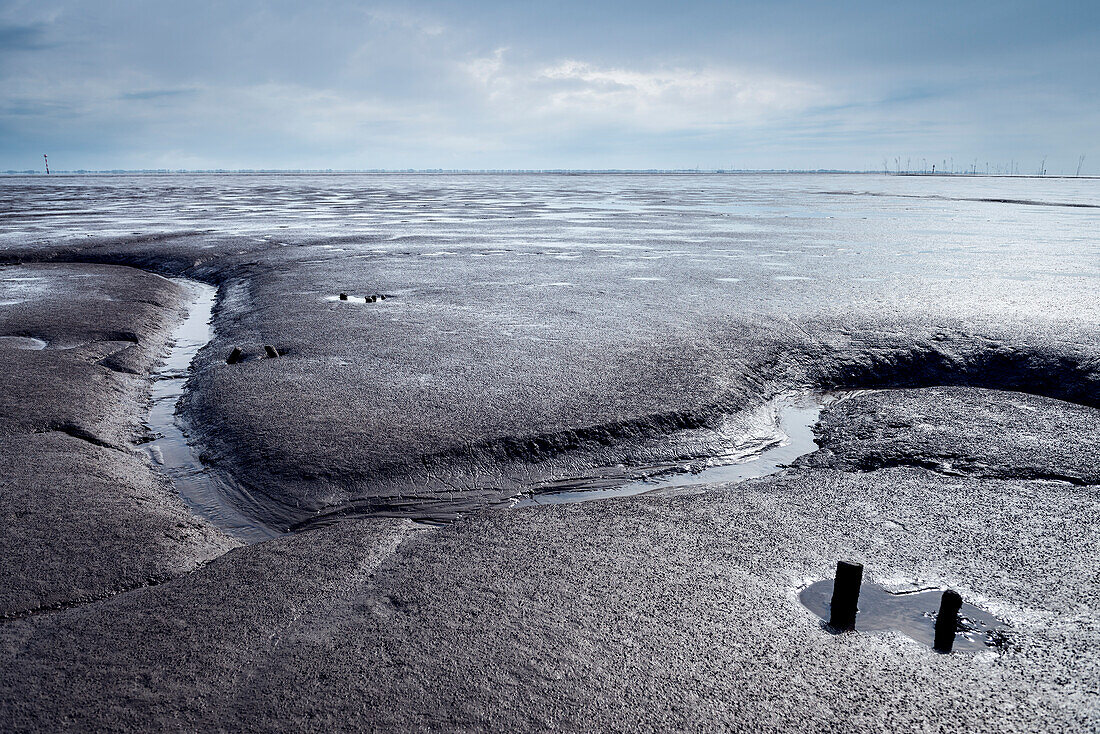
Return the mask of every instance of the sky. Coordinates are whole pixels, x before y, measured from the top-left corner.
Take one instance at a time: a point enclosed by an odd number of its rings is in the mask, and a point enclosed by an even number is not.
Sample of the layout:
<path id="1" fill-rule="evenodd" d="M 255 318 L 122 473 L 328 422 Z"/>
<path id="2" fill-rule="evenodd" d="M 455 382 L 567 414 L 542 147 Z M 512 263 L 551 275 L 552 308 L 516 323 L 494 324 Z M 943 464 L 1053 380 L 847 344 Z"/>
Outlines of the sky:
<path id="1" fill-rule="evenodd" d="M 53 169 L 501 169 L 843 169 L 847 170 L 918 169 L 952 160 L 955 167 L 1036 173 L 1045 157 L 1048 173 L 1080 173 L 1100 174 L 1100 3 L 1095 0 L 866 2 L 754 1 L 701 2 L 495 1 L 393 3 L 317 0 L 311 2 L 70 0 L 0 0 L 0 170 L 40 169 L 46 152 Z"/>

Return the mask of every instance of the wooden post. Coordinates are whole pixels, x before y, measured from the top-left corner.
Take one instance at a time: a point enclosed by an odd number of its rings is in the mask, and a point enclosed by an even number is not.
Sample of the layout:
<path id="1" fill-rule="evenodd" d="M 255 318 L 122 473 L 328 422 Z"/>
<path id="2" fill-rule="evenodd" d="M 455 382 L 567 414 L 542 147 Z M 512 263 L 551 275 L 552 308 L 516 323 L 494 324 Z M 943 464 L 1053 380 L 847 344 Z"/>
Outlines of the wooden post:
<path id="1" fill-rule="evenodd" d="M 839 631 L 844 631 L 854 629 L 858 605 L 858 599 L 862 580 L 863 568 L 861 564 L 838 561 L 835 576 L 831 603 L 830 626 Z"/>
<path id="2" fill-rule="evenodd" d="M 941 603 L 935 624 L 934 649 L 939 652 L 948 653 L 952 650 L 958 625 L 958 613 L 962 604 L 962 596 L 952 590 L 946 590 L 941 597 Z"/>

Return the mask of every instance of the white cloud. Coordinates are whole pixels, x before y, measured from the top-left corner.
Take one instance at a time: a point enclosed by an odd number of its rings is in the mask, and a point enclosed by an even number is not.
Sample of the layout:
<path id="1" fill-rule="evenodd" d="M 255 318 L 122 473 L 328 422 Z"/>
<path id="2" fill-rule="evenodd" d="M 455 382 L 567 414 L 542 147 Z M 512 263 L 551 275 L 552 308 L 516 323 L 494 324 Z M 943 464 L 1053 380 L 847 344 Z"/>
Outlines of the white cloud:
<path id="1" fill-rule="evenodd" d="M 604 67 L 572 59 L 541 66 L 526 67 L 508 64 L 504 48 L 462 65 L 474 85 L 484 91 L 486 104 L 513 117 L 555 118 L 562 122 L 617 124 L 650 131 L 714 129 L 737 124 L 766 123 L 769 119 L 825 103 L 830 98 L 827 90 L 813 83 L 721 67 L 662 67 L 643 69 Z"/>
<path id="2" fill-rule="evenodd" d="M 460 65 L 461 69 L 478 85 L 485 88 L 490 92 L 490 96 L 495 96 L 501 92 L 504 87 L 510 86 L 510 81 L 504 74 L 504 61 L 503 56 L 508 48 L 497 48 L 491 56 L 478 58 Z"/>
<path id="3" fill-rule="evenodd" d="M 366 16 L 379 25 L 411 30 L 427 36 L 439 36 L 446 32 L 447 26 L 437 18 L 420 13 L 416 13 L 392 8 L 371 8 L 363 11 Z"/>

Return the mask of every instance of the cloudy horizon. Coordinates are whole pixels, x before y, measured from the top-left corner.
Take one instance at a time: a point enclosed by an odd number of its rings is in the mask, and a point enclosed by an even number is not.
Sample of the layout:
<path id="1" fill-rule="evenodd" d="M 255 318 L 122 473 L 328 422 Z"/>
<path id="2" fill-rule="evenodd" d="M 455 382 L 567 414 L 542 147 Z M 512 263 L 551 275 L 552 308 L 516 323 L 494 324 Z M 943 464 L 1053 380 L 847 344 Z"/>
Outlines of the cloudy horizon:
<path id="1" fill-rule="evenodd" d="M 0 169 L 38 169 L 46 152 L 54 169 L 688 169 L 843 169 L 920 168 L 951 159 L 955 167 L 1036 173 L 1045 158 L 1047 173 L 1074 174 L 1083 155 L 1082 175 L 1100 172 L 1094 134 L 1100 127 L 1099 51 L 1100 8 L 1075 2 L 933 3 L 901 8 L 858 2 L 836 7 L 787 3 L 562 3 L 548 7 L 489 2 L 364 3 L 334 0 L 306 6 L 290 3 L 100 4 L 67 0 L 0 2 Z"/>

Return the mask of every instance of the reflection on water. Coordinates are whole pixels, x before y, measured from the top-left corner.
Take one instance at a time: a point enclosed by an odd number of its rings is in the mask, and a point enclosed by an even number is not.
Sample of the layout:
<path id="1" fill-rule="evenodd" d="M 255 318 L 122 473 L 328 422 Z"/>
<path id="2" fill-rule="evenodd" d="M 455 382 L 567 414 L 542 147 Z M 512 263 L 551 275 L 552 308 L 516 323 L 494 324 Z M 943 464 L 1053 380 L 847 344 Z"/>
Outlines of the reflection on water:
<path id="1" fill-rule="evenodd" d="M 189 442 L 176 414 L 176 405 L 182 395 L 189 373 L 190 364 L 195 355 L 212 338 L 211 314 L 216 292 L 213 287 L 193 281 L 177 280 L 193 295 L 193 300 L 186 319 L 173 333 L 173 343 L 166 361 L 153 375 L 150 411 L 147 420 L 148 427 L 157 437 L 142 447 L 171 480 L 175 488 L 193 512 L 229 534 L 245 542 L 255 542 L 275 537 L 280 533 L 245 515 L 235 507 L 231 497 L 245 491 L 204 466 Z"/>
<path id="2" fill-rule="evenodd" d="M 878 585 L 865 582 L 860 589 L 855 629 L 861 632 L 896 631 L 931 647 L 934 640 L 934 625 L 943 590 L 923 589 L 906 592 L 891 592 Z M 973 605 L 964 602 L 959 613 L 959 624 L 953 650 L 973 652 L 1005 647 L 1009 641 L 1005 623 Z M 829 620 L 833 580 L 827 579 L 812 584 L 800 592 L 800 602 L 823 620 Z"/>
<path id="3" fill-rule="evenodd" d="M 700 466 L 613 467 L 595 471 L 588 475 L 534 486 L 527 495 L 514 504 L 518 507 L 539 504 L 558 504 L 651 493 L 658 494 L 673 494 L 686 487 L 737 482 L 769 475 L 780 471 L 796 459 L 818 448 L 813 431 L 825 401 L 838 399 L 839 395 L 800 394 L 781 397 L 765 407 L 764 412 L 776 430 L 743 437 L 729 453 L 709 460 Z"/>
<path id="4" fill-rule="evenodd" d="M 38 338 L 15 336 L 0 336 L 0 349 L 4 348 L 26 350 L 42 350 L 47 346 L 47 342 Z"/>

